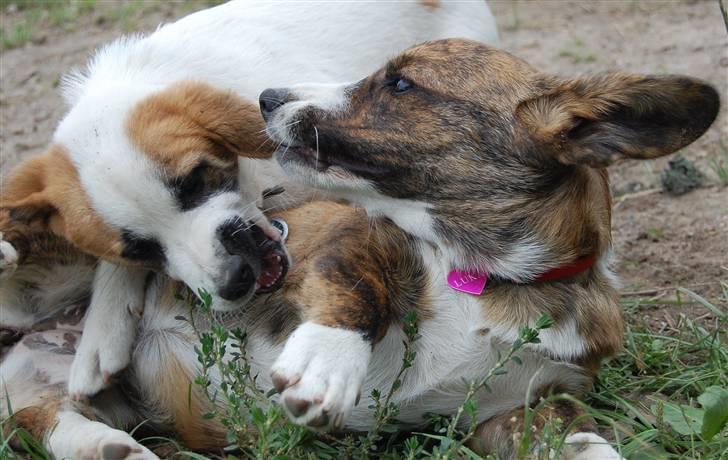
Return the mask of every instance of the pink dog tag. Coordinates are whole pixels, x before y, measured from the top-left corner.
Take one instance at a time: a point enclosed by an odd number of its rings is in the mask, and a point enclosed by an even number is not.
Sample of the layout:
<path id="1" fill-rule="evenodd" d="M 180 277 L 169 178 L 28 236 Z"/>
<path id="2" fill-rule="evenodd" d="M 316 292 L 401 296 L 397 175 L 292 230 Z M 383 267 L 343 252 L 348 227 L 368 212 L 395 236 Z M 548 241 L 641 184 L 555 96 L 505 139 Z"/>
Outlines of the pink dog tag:
<path id="1" fill-rule="evenodd" d="M 482 273 L 456 270 L 452 270 L 449 274 L 447 280 L 450 287 L 459 291 L 474 295 L 481 295 L 484 290 L 488 278 L 486 273 Z"/>

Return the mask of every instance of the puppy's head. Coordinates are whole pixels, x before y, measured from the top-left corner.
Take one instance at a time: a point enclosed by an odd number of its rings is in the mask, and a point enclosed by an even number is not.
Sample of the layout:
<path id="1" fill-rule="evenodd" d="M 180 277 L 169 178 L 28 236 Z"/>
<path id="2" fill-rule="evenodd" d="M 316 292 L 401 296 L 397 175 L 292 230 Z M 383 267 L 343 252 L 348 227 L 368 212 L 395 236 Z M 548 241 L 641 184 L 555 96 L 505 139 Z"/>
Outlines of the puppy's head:
<path id="1" fill-rule="evenodd" d="M 408 50 L 374 74 L 354 84 L 267 89 L 261 96 L 261 107 L 270 137 L 281 145 L 275 157 L 289 174 L 307 184 L 327 189 L 374 212 L 384 214 L 415 235 L 449 246 L 463 265 L 477 265 L 518 279 L 543 269 L 545 260 L 574 257 L 576 252 L 597 250 L 609 228 L 606 177 L 598 170 L 622 158 L 648 159 L 671 153 L 697 139 L 715 119 L 720 104 L 715 90 L 705 83 L 685 77 L 667 76 L 656 77 L 614 73 L 576 79 L 564 79 L 542 74 L 515 56 L 475 42 L 453 39 L 423 44 Z"/>
<path id="2" fill-rule="evenodd" d="M 213 308 L 227 310 L 237 307 L 256 291 L 274 289 L 285 275 L 288 259 L 278 233 L 257 208 L 256 184 L 243 183 L 238 164 L 238 156 L 265 156 L 263 125 L 256 107 L 231 93 L 198 83 L 181 83 L 160 91 L 137 96 L 105 90 L 95 93 L 92 88 L 77 102 L 57 130 L 53 145 L 45 154 L 26 160 L 3 184 L 0 204 L 14 219 L 39 225 L 67 239 L 84 252 L 116 263 L 140 265 L 165 271 L 197 292 L 203 288 L 213 296 Z"/>

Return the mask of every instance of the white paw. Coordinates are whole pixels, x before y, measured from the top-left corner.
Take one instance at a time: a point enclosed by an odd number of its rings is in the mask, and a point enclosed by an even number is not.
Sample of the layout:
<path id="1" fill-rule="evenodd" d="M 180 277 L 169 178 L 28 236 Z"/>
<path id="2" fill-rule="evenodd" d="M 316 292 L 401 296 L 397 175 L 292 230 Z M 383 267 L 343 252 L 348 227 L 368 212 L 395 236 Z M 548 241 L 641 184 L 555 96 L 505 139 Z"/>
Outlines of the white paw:
<path id="1" fill-rule="evenodd" d="M 69 394 L 75 398 L 83 396 L 91 396 L 99 392 L 109 384 L 112 376 L 126 368 L 131 360 L 133 343 L 136 335 L 136 324 L 108 324 L 104 327 L 91 329 L 87 321 L 84 327 L 84 331 L 70 370 L 68 386 Z"/>
<path id="2" fill-rule="evenodd" d="M 603 438 L 595 433 L 585 432 L 581 432 L 572 434 L 566 437 L 564 447 L 562 452 L 564 460 L 623 460 L 623 457 Z"/>
<path id="3" fill-rule="evenodd" d="M 0 281 L 10 278 L 18 267 L 18 255 L 16 249 L 7 241 L 3 240 L 3 233 L 0 231 Z"/>
<path id="4" fill-rule="evenodd" d="M 104 388 L 109 383 L 112 376 L 127 367 L 131 360 L 132 350 L 136 337 L 138 323 L 143 309 L 145 272 L 116 266 L 102 261 L 97 269 L 94 282 L 92 299 L 88 311 L 79 345 L 71 367 L 68 385 L 69 394 L 75 398 L 94 395 Z"/>
<path id="5" fill-rule="evenodd" d="M 306 322 L 299 326 L 287 340 L 283 351 L 272 367 L 271 376 L 275 387 L 281 393 L 280 401 L 292 420 L 296 423 L 320 429 L 340 429 L 358 401 L 361 387 L 365 377 L 371 354 L 371 344 L 358 332 Z"/>
<path id="6" fill-rule="evenodd" d="M 158 456 L 132 438 L 128 433 L 110 427 L 102 423 L 89 420 L 79 414 L 71 412 L 63 412 L 58 415 L 58 423 L 48 439 L 48 447 L 55 458 L 91 459 L 112 460 L 159 460 Z"/>
<path id="7" fill-rule="evenodd" d="M 155 460 L 159 458 L 148 449 L 134 440 L 131 436 L 124 432 L 116 430 L 110 430 L 113 431 L 104 435 L 98 442 L 95 449 L 92 451 L 97 457 L 104 460 Z"/>

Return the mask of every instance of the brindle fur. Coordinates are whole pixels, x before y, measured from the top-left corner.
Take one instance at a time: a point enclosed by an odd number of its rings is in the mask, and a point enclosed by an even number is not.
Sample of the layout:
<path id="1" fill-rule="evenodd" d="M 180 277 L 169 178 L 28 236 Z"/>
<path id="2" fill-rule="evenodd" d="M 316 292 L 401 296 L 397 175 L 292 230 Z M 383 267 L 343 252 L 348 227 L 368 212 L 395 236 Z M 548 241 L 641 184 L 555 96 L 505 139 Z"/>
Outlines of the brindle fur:
<path id="1" fill-rule="evenodd" d="M 571 356 L 551 356 L 583 366 L 586 373 L 595 374 L 601 360 L 616 353 L 622 346 L 623 322 L 616 282 L 606 267 L 611 243 L 611 199 L 605 166 L 624 158 L 648 159 L 674 152 L 698 138 L 713 123 L 719 108 L 719 96 L 712 86 L 688 77 L 635 75 L 612 73 L 571 80 L 545 75 L 511 54 L 475 42 L 455 39 L 422 44 L 399 55 L 378 72 L 343 90 L 344 97 L 334 109 L 322 109 L 314 99 L 296 109 L 280 110 L 285 116 L 268 115 L 269 129 L 275 140 L 291 143 L 277 153 L 279 162 L 308 184 L 317 185 L 397 220 L 396 211 L 421 204 L 423 217 L 431 219 L 431 234 L 414 225 L 407 229 L 427 242 L 438 245 L 456 268 L 474 269 L 500 277 L 499 269 L 509 268 L 511 274 L 492 282 L 481 297 L 484 315 L 494 324 L 517 326 L 527 324 L 545 312 L 554 319 L 556 329 L 573 321 L 577 330 L 573 340 L 583 340 L 583 351 Z M 600 259 L 594 267 L 569 279 L 546 282 L 528 282 L 544 272 L 587 255 L 595 255 Z M 511 419 L 509 413 L 482 425 L 483 442 L 475 446 L 510 453 L 510 437 L 486 439 L 491 428 Z M 308 99 L 294 88 L 278 90 L 286 102 Z M 400 93 L 396 87 L 401 78 L 409 82 Z"/>

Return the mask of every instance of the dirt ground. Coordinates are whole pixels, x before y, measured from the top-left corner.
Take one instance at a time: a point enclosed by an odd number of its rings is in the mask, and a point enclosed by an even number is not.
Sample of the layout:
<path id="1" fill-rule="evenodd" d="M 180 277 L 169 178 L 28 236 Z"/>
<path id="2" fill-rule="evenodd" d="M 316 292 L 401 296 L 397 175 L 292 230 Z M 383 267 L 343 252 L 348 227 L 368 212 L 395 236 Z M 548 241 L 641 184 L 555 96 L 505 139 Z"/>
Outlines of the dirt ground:
<path id="1" fill-rule="evenodd" d="M 721 295 L 720 282 L 728 282 L 728 188 L 721 184 L 710 163 L 728 154 L 721 149 L 720 140 L 728 150 L 728 37 L 716 0 L 680 1 L 605 1 L 490 1 L 501 30 L 502 46 L 546 71 L 566 75 L 618 69 L 649 73 L 682 73 L 708 80 L 720 90 L 724 103 L 720 117 L 707 134 L 683 152 L 684 157 L 695 162 L 707 178 L 702 187 L 685 195 L 673 197 L 661 191 L 659 177 L 668 159 L 640 163 L 629 162 L 613 166 L 610 171 L 615 199 L 614 234 L 617 269 L 624 281 L 626 291 L 649 296 L 674 296 L 674 287 L 686 287 L 725 307 L 725 298 Z M 82 65 L 95 47 L 117 36 L 124 30 L 150 31 L 159 23 L 177 18 L 195 6 L 160 1 L 121 24 L 105 17 L 102 8 L 74 18 L 72 26 L 55 24 L 36 32 L 32 40 L 18 48 L 3 50 L 0 60 L 0 166 L 3 176 L 23 158 L 43 150 L 65 109 L 57 88 L 61 74 Z M 24 11 L 6 0 L 2 0 L 2 26 L 6 31 L 23 18 Z M 675 312 L 671 308 L 651 312 L 655 321 L 670 321 Z"/>

